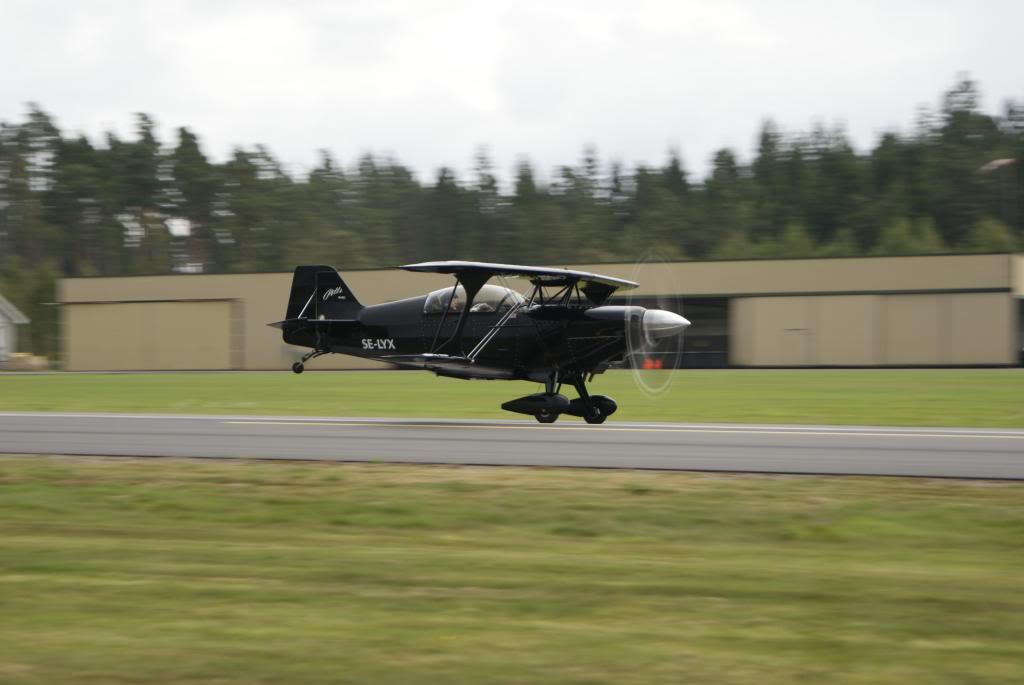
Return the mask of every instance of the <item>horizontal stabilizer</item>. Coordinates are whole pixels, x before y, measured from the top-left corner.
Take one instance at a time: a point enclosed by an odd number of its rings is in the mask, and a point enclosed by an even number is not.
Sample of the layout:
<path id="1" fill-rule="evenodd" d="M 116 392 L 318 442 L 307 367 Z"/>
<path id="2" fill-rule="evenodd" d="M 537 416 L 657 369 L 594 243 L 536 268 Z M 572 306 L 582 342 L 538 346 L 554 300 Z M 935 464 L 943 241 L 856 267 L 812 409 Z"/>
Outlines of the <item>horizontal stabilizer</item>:
<path id="1" fill-rule="evenodd" d="M 357 319 L 318 319 L 292 318 L 266 324 L 271 327 L 283 330 L 298 327 L 328 327 L 335 324 L 348 324 L 357 322 Z"/>

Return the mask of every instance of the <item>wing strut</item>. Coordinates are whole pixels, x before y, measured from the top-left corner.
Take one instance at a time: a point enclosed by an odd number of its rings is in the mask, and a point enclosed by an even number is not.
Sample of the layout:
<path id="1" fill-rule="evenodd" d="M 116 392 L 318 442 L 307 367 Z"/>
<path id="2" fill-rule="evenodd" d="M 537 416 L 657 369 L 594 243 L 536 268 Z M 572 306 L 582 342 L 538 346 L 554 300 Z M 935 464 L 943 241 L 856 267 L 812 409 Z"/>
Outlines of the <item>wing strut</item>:
<path id="1" fill-rule="evenodd" d="M 523 304 L 521 301 L 513 304 L 510 308 L 495 325 L 480 341 L 466 357 L 473 363 L 476 358 L 486 346 L 497 334 L 500 330 L 514 314 Z"/>

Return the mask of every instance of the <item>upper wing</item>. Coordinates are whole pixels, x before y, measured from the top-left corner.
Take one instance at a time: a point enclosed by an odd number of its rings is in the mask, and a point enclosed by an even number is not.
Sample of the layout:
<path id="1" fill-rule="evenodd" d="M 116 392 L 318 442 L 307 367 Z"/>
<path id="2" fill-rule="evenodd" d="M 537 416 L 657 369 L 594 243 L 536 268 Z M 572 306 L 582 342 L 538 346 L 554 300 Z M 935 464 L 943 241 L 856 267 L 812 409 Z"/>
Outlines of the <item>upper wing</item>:
<path id="1" fill-rule="evenodd" d="M 478 277 L 503 276 L 513 276 L 526 278 L 535 285 L 544 286 L 564 286 L 579 282 L 583 285 L 581 289 L 588 298 L 596 302 L 603 301 L 613 292 L 618 289 L 630 289 L 638 287 L 637 283 L 628 280 L 586 272 L 566 269 L 464 261 L 438 261 L 406 265 L 399 268 L 411 271 L 452 274 L 460 277 L 471 274 Z"/>

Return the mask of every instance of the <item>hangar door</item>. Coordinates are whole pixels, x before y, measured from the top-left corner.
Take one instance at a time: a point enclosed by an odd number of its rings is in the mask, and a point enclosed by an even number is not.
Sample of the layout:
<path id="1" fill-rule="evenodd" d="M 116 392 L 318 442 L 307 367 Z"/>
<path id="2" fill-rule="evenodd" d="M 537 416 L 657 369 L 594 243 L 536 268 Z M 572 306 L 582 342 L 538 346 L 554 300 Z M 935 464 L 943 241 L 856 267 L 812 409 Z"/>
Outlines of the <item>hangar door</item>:
<path id="1" fill-rule="evenodd" d="M 1012 320 L 1008 294 L 1002 292 L 938 293 L 900 294 L 753 297 L 734 299 L 730 325 L 732 362 L 740 366 L 909 366 L 944 365 L 998 365 L 1014 363 Z"/>
<path id="2" fill-rule="evenodd" d="M 230 301 L 193 301 L 189 302 L 151 302 L 76 304 L 66 306 L 64 336 L 65 362 L 68 370 L 178 370 L 231 368 L 231 336 L 232 314 Z"/>

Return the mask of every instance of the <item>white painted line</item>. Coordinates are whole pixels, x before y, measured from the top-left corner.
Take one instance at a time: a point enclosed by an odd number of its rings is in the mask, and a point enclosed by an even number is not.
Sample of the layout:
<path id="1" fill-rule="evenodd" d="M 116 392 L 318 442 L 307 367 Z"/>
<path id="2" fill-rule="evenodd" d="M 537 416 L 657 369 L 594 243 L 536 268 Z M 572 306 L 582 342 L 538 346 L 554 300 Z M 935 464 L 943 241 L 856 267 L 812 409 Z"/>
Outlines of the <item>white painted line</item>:
<path id="1" fill-rule="evenodd" d="M 499 430 L 510 429 L 554 431 L 582 430 L 586 431 L 696 433 L 772 435 L 798 435 L 868 437 L 957 438 L 986 439 L 1024 439 L 1024 434 L 1011 434 L 898 432 L 878 432 L 833 430 L 755 429 L 740 428 L 736 429 L 689 427 L 651 427 L 572 425 L 553 426 L 537 425 L 516 425 L 409 423 L 394 422 L 386 423 L 348 421 L 342 422 L 251 420 L 225 420 L 224 424 L 241 425 L 267 425 L 333 427 L 337 428 L 356 427 L 437 428 L 495 429 Z"/>
<path id="2" fill-rule="evenodd" d="M 0 412 L 0 418 L 89 419 L 124 420 L 211 421 L 234 424 L 292 425 L 373 427 L 378 426 L 445 428 L 563 430 L 724 433 L 728 434 L 825 435 L 887 437 L 942 437 L 1024 439 L 1024 430 L 923 427 L 845 426 L 763 424 L 711 424 L 624 422 L 598 426 L 577 424 L 539 425 L 526 420 L 506 419 L 473 419 L 360 417 L 356 418 L 340 417 L 217 415 L 62 412 Z"/>

